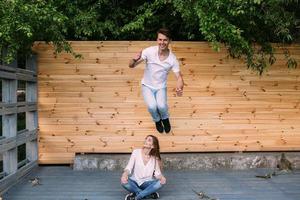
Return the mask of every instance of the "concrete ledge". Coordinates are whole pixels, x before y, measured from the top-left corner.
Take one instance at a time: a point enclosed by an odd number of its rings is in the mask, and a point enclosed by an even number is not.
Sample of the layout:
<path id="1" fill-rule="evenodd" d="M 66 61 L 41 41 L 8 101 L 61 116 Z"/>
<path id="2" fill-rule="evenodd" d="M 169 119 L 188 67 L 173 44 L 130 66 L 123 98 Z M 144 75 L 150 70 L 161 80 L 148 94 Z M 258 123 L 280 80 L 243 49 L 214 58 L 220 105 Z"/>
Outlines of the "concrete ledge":
<path id="1" fill-rule="evenodd" d="M 185 153 L 163 154 L 162 155 L 164 169 L 177 170 L 200 170 L 223 169 L 229 169 L 244 170 L 254 168 L 276 168 L 281 156 L 281 152 L 255 152 L 251 153 Z M 124 169 L 129 159 L 130 154 L 79 154 L 75 156 L 74 165 L 74 170 L 93 170 L 116 171 L 120 171 Z M 300 152 L 285 152 L 286 158 L 291 162 L 294 169 L 300 169 Z"/>

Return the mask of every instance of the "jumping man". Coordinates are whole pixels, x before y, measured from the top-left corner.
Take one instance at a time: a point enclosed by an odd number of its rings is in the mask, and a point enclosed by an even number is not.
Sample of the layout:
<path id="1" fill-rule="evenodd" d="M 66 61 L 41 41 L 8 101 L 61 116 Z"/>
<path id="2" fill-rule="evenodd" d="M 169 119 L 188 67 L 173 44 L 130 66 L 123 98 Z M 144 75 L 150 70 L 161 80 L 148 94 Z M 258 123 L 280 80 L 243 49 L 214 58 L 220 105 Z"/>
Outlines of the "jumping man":
<path id="1" fill-rule="evenodd" d="M 177 79 L 177 83 L 176 90 L 177 96 L 182 96 L 184 83 L 180 70 L 179 63 L 176 57 L 169 48 L 169 46 L 171 39 L 170 33 L 168 29 L 163 28 L 158 30 L 157 35 L 157 46 L 152 46 L 147 48 L 140 52 L 134 57 L 130 60 L 129 65 L 130 68 L 133 68 L 143 61 L 145 61 L 145 66 L 144 75 L 142 81 L 142 93 L 146 104 L 156 126 L 157 131 L 161 133 L 165 132 L 169 133 L 171 129 L 171 126 L 169 121 L 169 117 L 167 101 L 167 79 L 169 71 L 172 70 L 175 74 Z"/>

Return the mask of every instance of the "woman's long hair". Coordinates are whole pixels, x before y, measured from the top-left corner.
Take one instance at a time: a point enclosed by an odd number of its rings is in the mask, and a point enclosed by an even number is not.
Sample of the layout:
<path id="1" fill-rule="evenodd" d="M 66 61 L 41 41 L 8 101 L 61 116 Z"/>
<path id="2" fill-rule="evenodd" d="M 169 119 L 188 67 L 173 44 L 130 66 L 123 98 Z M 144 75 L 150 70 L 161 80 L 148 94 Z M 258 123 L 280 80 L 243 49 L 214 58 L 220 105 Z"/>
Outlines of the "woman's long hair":
<path id="1" fill-rule="evenodd" d="M 152 137 L 153 143 L 153 147 L 150 152 L 149 155 L 152 156 L 153 156 L 159 159 L 160 160 L 161 160 L 160 151 L 159 141 L 157 137 L 153 135 L 147 135 L 146 138 L 148 137 Z"/>

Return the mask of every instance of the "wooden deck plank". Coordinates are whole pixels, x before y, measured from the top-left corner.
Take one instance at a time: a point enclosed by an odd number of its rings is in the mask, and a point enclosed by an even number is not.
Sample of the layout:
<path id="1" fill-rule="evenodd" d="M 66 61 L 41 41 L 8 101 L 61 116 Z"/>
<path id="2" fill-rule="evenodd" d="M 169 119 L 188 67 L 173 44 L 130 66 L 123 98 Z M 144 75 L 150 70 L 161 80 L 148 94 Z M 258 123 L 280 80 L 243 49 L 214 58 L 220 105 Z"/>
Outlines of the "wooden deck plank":
<path id="1" fill-rule="evenodd" d="M 293 173 L 274 177 L 267 180 L 255 178 L 255 175 L 263 174 L 271 170 L 269 169 L 253 169 L 241 171 L 226 170 L 186 171 L 165 171 L 168 183 L 160 190 L 161 200 L 193 200 L 200 199 L 193 193 L 192 189 L 199 191 L 203 191 L 208 195 L 212 197 L 224 200 L 236 200 L 240 199 L 247 200 L 295 200 L 300 198 L 300 170 Z M 64 200 L 110 200 L 123 199 L 127 192 L 120 185 L 119 180 L 121 172 L 87 171 L 73 171 L 70 167 L 60 166 L 44 166 L 38 168 L 5 193 L 2 197 L 6 200 L 22 200 L 26 199 L 37 200 L 51 200 L 55 199 Z M 39 177 L 41 181 L 42 185 L 32 187 L 28 180 L 34 177 Z"/>

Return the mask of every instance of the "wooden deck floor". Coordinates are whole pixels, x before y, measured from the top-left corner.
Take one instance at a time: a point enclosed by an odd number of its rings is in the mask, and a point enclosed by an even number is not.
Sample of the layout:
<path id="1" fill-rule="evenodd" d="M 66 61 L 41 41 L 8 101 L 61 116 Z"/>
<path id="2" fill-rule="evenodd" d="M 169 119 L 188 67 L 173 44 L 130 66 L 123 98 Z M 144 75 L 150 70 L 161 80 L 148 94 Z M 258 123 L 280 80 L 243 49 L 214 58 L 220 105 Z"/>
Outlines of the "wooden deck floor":
<path id="1" fill-rule="evenodd" d="M 194 200 L 199 199 L 192 190 L 203 191 L 209 196 L 223 200 L 300 200 L 300 170 L 296 171 L 292 174 L 280 175 L 267 180 L 256 178 L 255 175 L 261 175 L 271 170 L 265 169 L 254 169 L 245 171 L 229 171 L 225 170 L 211 171 L 166 171 L 165 174 L 169 182 L 162 188 L 160 192 L 162 200 Z M 75 171 L 68 167 L 60 166 L 58 167 L 39 167 L 9 190 L 3 196 L 3 200 L 122 200 L 127 192 L 120 186 L 119 179 L 121 172 Z M 34 187 L 27 181 L 33 177 L 39 177 L 42 184 Z"/>

